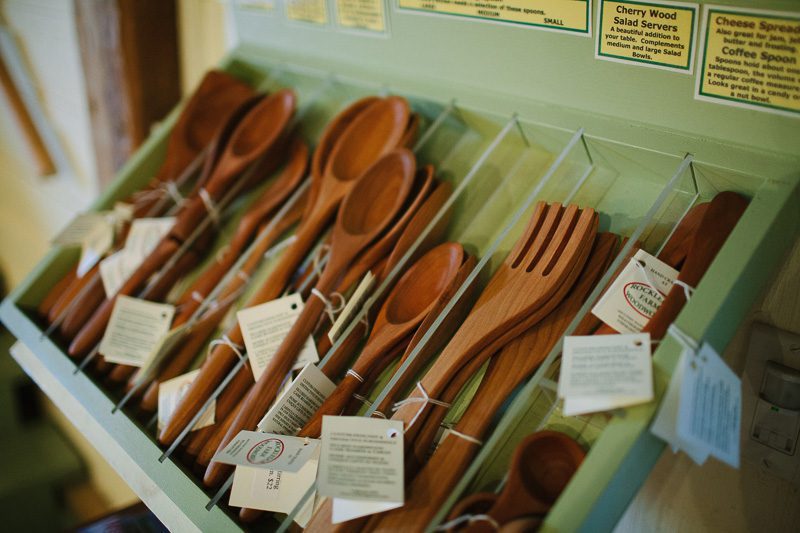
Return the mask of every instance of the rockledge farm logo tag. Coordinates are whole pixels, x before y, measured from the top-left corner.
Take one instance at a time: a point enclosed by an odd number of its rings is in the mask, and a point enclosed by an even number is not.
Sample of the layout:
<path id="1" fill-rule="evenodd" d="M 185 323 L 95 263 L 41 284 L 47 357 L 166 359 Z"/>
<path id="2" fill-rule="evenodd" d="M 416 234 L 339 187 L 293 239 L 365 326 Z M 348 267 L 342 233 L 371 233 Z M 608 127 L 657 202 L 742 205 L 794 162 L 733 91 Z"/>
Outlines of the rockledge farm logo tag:
<path id="1" fill-rule="evenodd" d="M 285 447 L 283 441 L 277 438 L 269 438 L 254 445 L 247 454 L 247 459 L 251 464 L 260 465 L 268 464 L 275 461 L 283 454 Z"/>
<path id="2" fill-rule="evenodd" d="M 645 283 L 639 282 L 630 282 L 625 285 L 623 291 L 625 300 L 634 311 L 647 319 L 651 318 L 664 300 L 664 295 L 656 289 Z"/>

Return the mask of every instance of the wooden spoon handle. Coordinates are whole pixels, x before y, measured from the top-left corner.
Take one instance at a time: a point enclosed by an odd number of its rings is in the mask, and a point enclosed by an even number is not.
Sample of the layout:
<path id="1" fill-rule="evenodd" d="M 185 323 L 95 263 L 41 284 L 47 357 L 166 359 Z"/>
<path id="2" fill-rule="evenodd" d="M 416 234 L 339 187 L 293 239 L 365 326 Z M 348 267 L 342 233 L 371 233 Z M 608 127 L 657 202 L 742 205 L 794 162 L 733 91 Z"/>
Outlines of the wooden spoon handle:
<path id="1" fill-rule="evenodd" d="M 187 442 L 186 453 L 193 457 L 197 457 L 201 452 L 205 444 L 213 434 L 220 421 L 224 420 L 237 411 L 240 404 L 247 392 L 254 382 L 251 368 L 249 364 L 245 364 L 237 373 L 229 384 L 217 399 L 215 413 L 215 418 L 218 423 L 212 426 L 193 432 L 190 439 Z"/>
<path id="2" fill-rule="evenodd" d="M 242 406 L 220 445 L 220 449 L 225 446 L 242 430 L 253 430 L 275 398 L 285 376 L 291 368 L 295 360 L 324 309 L 324 304 L 318 296 L 309 299 L 289 332 L 267 366 L 259 379 L 247 395 Z M 206 472 L 203 482 L 210 487 L 215 487 L 222 483 L 233 468 L 228 465 L 212 462 Z"/>
<path id="3" fill-rule="evenodd" d="M 201 449 L 196 459 L 196 464 L 201 467 L 207 467 L 219 447 L 221 441 L 228 431 L 235 419 L 238 411 L 241 407 L 245 397 L 243 396 L 237 404 L 235 409 L 224 415 L 218 415 L 217 423 L 212 427 L 214 428 L 210 436 Z"/>
<path id="4" fill-rule="evenodd" d="M 160 383 L 178 376 L 185 371 L 196 357 L 198 352 L 208 339 L 227 312 L 227 307 L 223 306 L 217 309 L 194 325 L 188 338 L 167 356 L 165 365 L 145 390 L 140 406 L 145 412 L 154 412 L 158 407 L 158 390 Z"/>
<path id="5" fill-rule="evenodd" d="M 96 266 L 75 284 L 75 291 L 64 297 L 51 311 L 51 323 L 59 316 L 69 308 L 69 313 L 65 317 L 59 328 L 60 334 L 66 339 L 71 340 L 77 335 L 96 309 L 100 306 L 106 297 L 105 292 L 99 272 L 100 267 Z"/>
<path id="6" fill-rule="evenodd" d="M 222 344 L 214 347 L 203 365 L 199 374 L 192 383 L 185 395 L 178 404 L 171 418 L 167 422 L 158 437 L 161 444 L 167 446 L 173 443 L 183 429 L 191 420 L 221 382 L 236 362 L 238 356 L 228 345 Z M 226 333 L 227 337 L 234 343 L 241 346 L 243 342 L 241 331 L 237 324 Z"/>
<path id="7" fill-rule="evenodd" d="M 78 280 L 77 275 L 77 266 L 75 266 L 54 285 L 37 307 L 37 312 L 39 316 L 47 318 L 54 307 L 65 294 L 70 291 L 73 284 Z"/>

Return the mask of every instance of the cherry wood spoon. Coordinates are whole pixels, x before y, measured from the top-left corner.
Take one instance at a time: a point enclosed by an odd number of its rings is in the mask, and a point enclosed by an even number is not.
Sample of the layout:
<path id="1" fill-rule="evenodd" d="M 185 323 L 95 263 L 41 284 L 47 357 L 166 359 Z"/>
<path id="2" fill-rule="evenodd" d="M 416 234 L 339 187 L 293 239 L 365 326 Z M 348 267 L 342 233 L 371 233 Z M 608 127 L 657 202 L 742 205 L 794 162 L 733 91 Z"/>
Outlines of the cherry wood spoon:
<path id="1" fill-rule="evenodd" d="M 445 243 L 433 249 L 407 270 L 390 293 L 380 311 L 366 345 L 351 369 L 300 432 L 299 436 L 318 437 L 321 431 L 322 416 L 340 414 L 353 395 L 364 383 L 365 377 L 372 374 L 373 368 L 381 363 L 396 344 L 411 335 L 433 308 L 439 297 L 451 284 L 463 262 L 465 255 L 462 245 L 455 243 Z"/>
<path id="2" fill-rule="evenodd" d="M 248 306 L 253 306 L 273 299 L 279 296 L 292 273 L 337 208 L 345 194 L 351 190 L 356 181 L 371 164 L 390 150 L 402 136 L 403 125 L 407 122 L 408 104 L 402 98 L 389 98 L 384 100 L 377 100 L 363 110 L 344 130 L 331 152 L 323 175 L 318 186 L 312 185 L 311 197 L 315 200 L 307 208 L 295 241 L 283 255 L 267 281 L 250 300 Z M 227 346 L 218 346 L 212 353 L 212 357 L 176 408 L 170 421 L 159 435 L 159 441 L 166 445 L 171 444 L 236 361 L 236 354 Z M 238 323 L 226 334 L 233 342 L 241 345 L 244 341 Z M 358 149 L 363 146 L 365 151 L 359 154 Z M 338 160 L 347 158 L 353 159 L 348 162 Z"/>
<path id="3" fill-rule="evenodd" d="M 220 446 L 222 448 L 243 429 L 252 429 L 275 398 L 281 383 L 323 311 L 325 304 L 318 294 L 327 295 L 334 289 L 341 275 L 358 254 L 382 233 L 400 210 L 410 192 L 415 172 L 415 162 L 413 154 L 406 149 L 399 149 L 388 154 L 376 162 L 355 185 L 342 203 L 333 232 L 329 260 L 315 288 L 314 297 L 309 299 L 293 326 L 272 358 L 260 378 L 249 392 L 243 405 Z M 229 465 L 211 462 L 204 478 L 206 485 L 215 486 L 222 482 L 230 470 Z"/>
<path id="4" fill-rule="evenodd" d="M 287 126 L 295 108 L 295 95 L 290 91 L 284 89 L 265 99 L 254 107 L 239 124 L 214 171 L 203 189 L 213 201 L 219 201 L 236 176 L 268 150 L 278 139 Z M 71 356 L 76 357 L 84 354 L 98 343 L 109 320 L 117 295 L 130 295 L 137 291 L 150 275 L 167 262 L 172 254 L 163 253 L 176 242 L 183 242 L 206 216 L 206 201 L 199 194 L 188 201 L 177 215 L 175 224 L 168 235 L 163 239 L 151 256 L 164 259 L 156 264 L 146 260 L 123 285 L 115 296 L 105 300 L 71 343 L 68 351 Z"/>

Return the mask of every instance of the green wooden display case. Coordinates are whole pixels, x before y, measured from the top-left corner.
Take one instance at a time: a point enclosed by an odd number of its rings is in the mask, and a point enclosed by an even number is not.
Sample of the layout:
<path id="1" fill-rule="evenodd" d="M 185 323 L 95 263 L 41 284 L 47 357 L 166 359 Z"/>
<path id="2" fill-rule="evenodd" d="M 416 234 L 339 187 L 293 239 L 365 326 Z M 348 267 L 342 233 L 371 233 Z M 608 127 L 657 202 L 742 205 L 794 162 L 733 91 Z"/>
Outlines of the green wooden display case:
<path id="1" fill-rule="evenodd" d="M 694 100 L 695 76 L 595 60 L 593 38 L 451 17 L 418 16 L 386 4 L 387 34 L 356 32 L 287 21 L 281 8 L 259 11 L 241 4 L 231 9 L 242 42 L 224 62 L 222 67 L 262 88 L 293 87 L 299 95 L 301 132 L 313 144 L 327 120 L 349 101 L 371 92 L 406 95 L 423 123 L 415 151 L 420 161 L 435 163 L 440 177 L 454 184 L 447 237 L 463 242 L 480 260 L 471 277 L 486 281 L 520 234 L 534 200 L 573 201 L 601 212 L 601 228 L 640 240 L 654 254 L 689 207 L 723 190 L 735 190 L 752 198 L 749 208 L 676 323 L 685 333 L 722 351 L 800 227 L 800 160 L 798 119 Z M 663 444 L 647 430 L 681 350 L 669 336 L 654 355 L 657 401 L 616 412 L 613 417 L 562 417 L 553 390 L 559 348 L 554 348 L 538 372 L 516 393 L 463 479 L 434 522 L 440 522 L 460 496 L 476 490 L 494 490 L 501 481 L 516 443 L 525 435 L 544 426 L 565 430 L 591 449 L 582 467 L 548 516 L 545 530 L 611 529 L 663 450 Z M 46 337 L 30 311 L 78 258 L 75 249 L 53 249 L 2 305 L 0 317 L 29 349 L 16 358 L 114 464 L 148 505 L 170 528 L 220 530 L 239 527 L 212 493 L 203 491 L 176 460 L 159 461 L 161 453 L 149 430 L 124 411 L 112 411 L 117 400 L 77 369 L 58 344 Z M 104 209 L 144 184 L 159 165 L 174 112 L 129 162 L 94 207 Z M 759 9 L 793 10 L 792 1 L 758 2 Z M 599 296 L 599 288 L 588 300 L 573 326 Z M 728 2 L 739 7 L 754 2 Z"/>

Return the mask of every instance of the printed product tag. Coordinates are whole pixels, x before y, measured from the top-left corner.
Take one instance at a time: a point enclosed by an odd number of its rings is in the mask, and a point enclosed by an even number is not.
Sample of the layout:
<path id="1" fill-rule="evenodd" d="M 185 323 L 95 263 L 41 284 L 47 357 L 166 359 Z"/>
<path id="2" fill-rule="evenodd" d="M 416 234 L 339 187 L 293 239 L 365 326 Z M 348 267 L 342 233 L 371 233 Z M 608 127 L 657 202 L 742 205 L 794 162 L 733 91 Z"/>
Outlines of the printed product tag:
<path id="1" fill-rule="evenodd" d="M 322 426 L 322 444 L 318 482 L 319 495 L 363 501 L 398 503 L 402 504 L 404 500 L 403 427 L 402 421 L 384 420 L 372 418 L 340 416 L 324 416 Z"/>
<path id="2" fill-rule="evenodd" d="M 257 381 L 303 309 L 303 303 L 299 294 L 293 294 L 239 311 L 237 316 L 255 380 Z M 302 369 L 307 363 L 315 363 L 319 360 L 313 340 L 310 336 L 306 342 L 292 369 Z"/>
<path id="3" fill-rule="evenodd" d="M 200 374 L 200 368 L 163 382 L 159 384 L 158 399 L 158 431 L 162 429 L 170 418 L 182 397 L 186 394 L 195 378 Z M 200 418 L 192 429 L 192 431 L 200 429 L 215 424 L 215 401 L 213 401 L 210 408 L 206 410 L 201 418 Z"/>
<path id="4" fill-rule="evenodd" d="M 564 339 L 558 394 L 564 401 L 563 413 L 568 416 L 602 411 L 647 402 L 653 398 L 652 368 L 649 334 L 636 334 L 620 335 L 569 336 Z"/>
<path id="5" fill-rule="evenodd" d="M 331 342 L 335 342 L 339 335 L 356 315 L 369 295 L 376 279 L 372 272 L 368 271 L 354 292 L 352 296 L 329 330 L 328 335 Z"/>
<path id="6" fill-rule="evenodd" d="M 81 245 L 89 234 L 93 231 L 95 227 L 106 223 L 106 215 L 101 212 L 91 212 L 89 213 L 83 213 L 76 216 L 51 240 L 52 244 L 66 246 Z"/>
<path id="7" fill-rule="evenodd" d="M 307 423 L 329 395 L 335 390 L 336 386 L 315 364 L 308 364 L 292 382 L 288 389 L 277 400 L 258 424 L 258 429 L 263 432 L 287 435 L 294 435 Z"/>
<path id="8" fill-rule="evenodd" d="M 319 445 L 319 440 L 313 439 L 249 431 L 242 431 L 222 450 L 217 452 L 213 457 L 213 461 L 229 464 L 295 473 L 299 471 L 305 463 L 314 456 Z"/>
<path id="9" fill-rule="evenodd" d="M 678 414 L 680 407 L 680 391 L 684 366 L 684 360 L 692 357 L 692 352 L 684 350 L 674 372 L 656 417 L 650 429 L 652 433 L 666 442 L 670 445 L 674 453 L 683 450 L 696 464 L 701 465 L 707 460 L 709 453 L 705 447 L 697 447 L 691 443 L 682 441 L 678 435 L 676 430 L 678 422 Z"/>
<path id="10" fill-rule="evenodd" d="M 188 324 L 184 324 L 167 332 L 156 344 L 144 360 L 139 370 L 134 378 L 134 384 L 137 385 L 142 382 L 150 379 L 159 368 L 164 358 L 168 356 L 179 342 L 183 340 L 189 329 Z"/>
<path id="11" fill-rule="evenodd" d="M 106 296 L 111 297 L 116 294 L 125 282 L 138 268 L 141 264 L 152 252 L 165 235 L 170 231 L 175 221 L 175 217 L 166 217 L 162 218 L 143 218 L 134 220 L 125 243 L 125 247 L 102 261 L 99 268 Z"/>
<path id="12" fill-rule="evenodd" d="M 114 238 L 114 230 L 113 226 L 104 216 L 101 221 L 96 222 L 86 234 L 81 242 L 82 251 L 77 270 L 77 276 L 82 277 L 91 270 L 104 255 L 113 246 Z"/>
<path id="13" fill-rule="evenodd" d="M 175 310 L 173 305 L 156 303 L 121 295 L 116 300 L 109 322 L 99 348 L 106 361 L 133 366 L 141 367 L 153 350 L 169 330 Z"/>
<path id="14" fill-rule="evenodd" d="M 313 485 L 316 479 L 319 461 L 319 447 L 316 447 L 316 452 L 313 458 L 308 460 L 297 473 L 284 472 L 267 469 L 237 466 L 235 470 L 233 485 L 231 490 L 230 505 L 237 507 L 244 507 L 282 513 L 290 513 Z M 311 497 L 306 502 L 301 512 L 295 517 L 295 521 L 302 527 L 306 526 L 314 511 L 315 498 Z"/>
<path id="15" fill-rule="evenodd" d="M 739 468 L 740 448 L 741 400 L 741 380 L 725 363 L 709 344 L 705 343 L 697 353 L 684 358 L 680 391 L 680 406 L 677 418 L 677 434 L 682 442 L 687 442 L 696 447 L 705 447 L 711 455 L 735 468 Z"/>
<path id="16" fill-rule="evenodd" d="M 678 275 L 677 271 L 644 251 L 639 250 L 593 308 L 592 313 L 617 331 L 624 333 L 637 333 L 641 331 L 658 308 Z"/>

